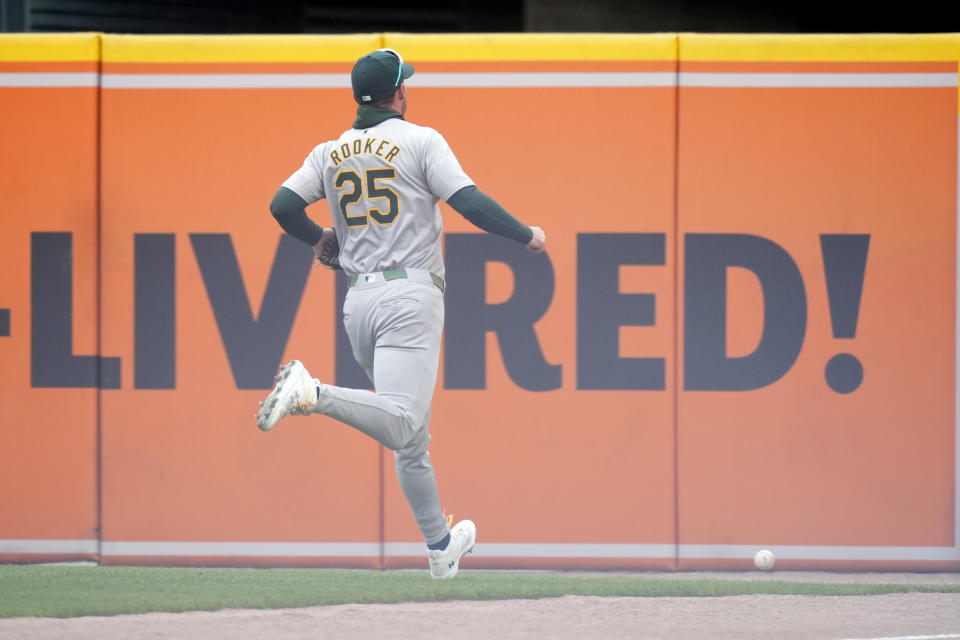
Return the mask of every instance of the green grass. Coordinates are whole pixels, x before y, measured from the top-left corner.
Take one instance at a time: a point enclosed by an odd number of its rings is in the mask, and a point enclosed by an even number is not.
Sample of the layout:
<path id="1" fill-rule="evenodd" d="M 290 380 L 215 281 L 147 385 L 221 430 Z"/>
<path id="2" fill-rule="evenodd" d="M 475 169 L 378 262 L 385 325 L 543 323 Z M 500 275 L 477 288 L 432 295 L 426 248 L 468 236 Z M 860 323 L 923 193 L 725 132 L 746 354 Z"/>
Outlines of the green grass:
<path id="1" fill-rule="evenodd" d="M 384 603 L 451 600 L 482 600 L 557 597 L 562 595 L 672 597 L 762 594 L 793 595 L 866 595 L 911 592 L 960 592 L 960 585 L 930 585 L 807 583 L 782 581 L 648 578 L 640 574 L 586 575 L 539 572 L 463 571 L 454 581 L 432 581 L 426 571 L 384 571 L 362 570 L 189 568 L 12 565 L 0 565 L 0 617 L 26 616 L 63 617 L 164 611 L 169 612 L 231 608 L 272 608 L 353 603 Z"/>

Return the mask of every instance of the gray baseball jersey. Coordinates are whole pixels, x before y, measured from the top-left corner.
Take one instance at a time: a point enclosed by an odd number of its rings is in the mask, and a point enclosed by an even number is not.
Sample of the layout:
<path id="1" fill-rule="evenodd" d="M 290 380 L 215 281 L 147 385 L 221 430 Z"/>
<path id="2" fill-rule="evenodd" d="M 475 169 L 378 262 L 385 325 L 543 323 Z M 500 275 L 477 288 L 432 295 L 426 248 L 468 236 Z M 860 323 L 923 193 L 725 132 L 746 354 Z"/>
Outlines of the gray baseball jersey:
<path id="1" fill-rule="evenodd" d="M 392 118 L 367 129 L 348 129 L 338 139 L 320 144 L 307 157 L 303 165 L 282 184 L 310 204 L 324 198 L 328 200 L 340 248 L 340 262 L 346 273 L 357 274 L 400 268 L 420 268 L 443 277 L 444 269 L 441 244 L 442 218 L 437 204 L 440 199 L 446 200 L 459 190 L 475 184 L 465 173 L 444 138 L 433 129 L 416 125 L 397 118 Z"/>

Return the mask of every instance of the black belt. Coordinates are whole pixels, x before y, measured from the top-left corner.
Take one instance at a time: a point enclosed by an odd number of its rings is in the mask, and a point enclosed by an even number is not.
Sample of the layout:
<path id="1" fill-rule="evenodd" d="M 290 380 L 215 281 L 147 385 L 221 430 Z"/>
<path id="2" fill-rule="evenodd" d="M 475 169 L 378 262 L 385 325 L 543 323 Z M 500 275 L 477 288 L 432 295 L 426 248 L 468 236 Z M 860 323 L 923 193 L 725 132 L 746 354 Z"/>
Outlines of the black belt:
<path id="1" fill-rule="evenodd" d="M 386 270 L 381 272 L 384 280 L 387 281 L 398 279 L 404 279 L 408 278 L 407 270 L 402 268 Z M 439 276 L 431 272 L 429 274 L 433 284 L 439 288 L 441 292 L 445 290 L 445 281 Z M 361 275 L 350 275 L 348 279 L 348 287 L 354 287 L 358 282 Z"/>

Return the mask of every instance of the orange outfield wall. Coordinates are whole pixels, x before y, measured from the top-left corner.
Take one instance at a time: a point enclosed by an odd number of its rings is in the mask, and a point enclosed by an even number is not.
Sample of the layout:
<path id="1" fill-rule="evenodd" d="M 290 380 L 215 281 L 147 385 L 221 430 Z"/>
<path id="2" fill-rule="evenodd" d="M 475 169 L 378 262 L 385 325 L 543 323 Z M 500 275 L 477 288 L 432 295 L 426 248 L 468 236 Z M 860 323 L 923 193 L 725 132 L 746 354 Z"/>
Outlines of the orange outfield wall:
<path id="1" fill-rule="evenodd" d="M 944 38 L 768 38 L 698 37 L 681 38 L 678 157 L 678 234 L 683 238 L 679 297 L 687 313 L 679 325 L 687 383 L 678 400 L 678 515 L 680 568 L 739 566 L 736 559 L 712 551 L 714 545 L 749 555 L 759 546 L 772 546 L 784 568 L 818 565 L 880 568 L 958 566 L 956 373 L 957 101 L 955 46 L 931 51 Z M 721 370 L 730 384 L 703 382 L 694 373 L 705 369 L 703 320 L 693 318 L 712 281 L 703 270 L 727 263 L 726 357 L 750 365 Z M 726 261 L 702 256 L 724 251 L 709 233 L 758 236 L 766 242 L 730 242 Z M 750 388 L 728 391 L 763 368 L 769 371 Z M 753 57 L 762 47 L 766 59 Z"/>
<path id="2" fill-rule="evenodd" d="M 88 214 L 99 235 L 73 234 L 94 257 L 99 242 L 99 351 L 113 375 L 89 391 L 91 448 L 83 458 L 96 480 L 82 493 L 101 517 L 100 561 L 113 563 L 422 567 L 423 546 L 395 477 L 390 452 L 329 418 L 292 419 L 270 434 L 259 433 L 252 417 L 280 362 L 299 357 L 321 379 L 363 386 L 337 328 L 341 276 L 310 268 L 310 251 L 282 234 L 267 212 L 268 199 L 315 145 L 349 127 L 354 112 L 347 77 L 355 57 L 380 46 L 394 47 L 415 65 L 407 119 L 441 131 L 476 184 L 521 219 L 548 231 L 550 253 L 540 257 L 478 231 L 444 205 L 448 288 L 445 343 L 432 418 L 432 458 L 446 512 L 478 522 L 481 542 L 464 567 L 747 568 L 756 548 L 769 547 L 787 568 L 960 568 L 957 522 L 956 358 L 957 68 L 960 37 L 946 36 L 423 36 L 390 34 L 338 37 L 102 37 L 99 102 L 99 185 Z M 0 348 L 19 348 L 0 393 L 30 393 L 28 342 L 12 331 Z M 24 481 L 27 467 L 61 478 L 37 442 L 23 445 L 5 486 Z M 31 530 L 2 525 L 0 544 L 18 560 L 16 541 L 69 536 L 48 525 Z M 24 296 L 30 287 L 29 255 L 11 268 Z M 66 501 L 40 495 L 47 517 L 64 517 Z M 97 264 L 77 251 L 73 270 L 89 278 Z M 74 304 L 97 294 L 75 276 Z M 319 224 L 331 224 L 326 202 L 308 210 Z M 0 299 L 16 323 L 24 306 Z M 76 327 L 73 353 L 90 350 Z M 22 503 L 4 512 L 32 521 Z"/>
<path id="3" fill-rule="evenodd" d="M 4 35 L 0 39 L 0 218 L 3 226 L 0 271 L 0 399 L 4 409 L 0 424 L 4 443 L 0 450 L 0 561 L 95 557 L 98 549 L 97 378 L 98 328 L 97 149 L 99 37 L 93 33 L 58 36 Z"/>

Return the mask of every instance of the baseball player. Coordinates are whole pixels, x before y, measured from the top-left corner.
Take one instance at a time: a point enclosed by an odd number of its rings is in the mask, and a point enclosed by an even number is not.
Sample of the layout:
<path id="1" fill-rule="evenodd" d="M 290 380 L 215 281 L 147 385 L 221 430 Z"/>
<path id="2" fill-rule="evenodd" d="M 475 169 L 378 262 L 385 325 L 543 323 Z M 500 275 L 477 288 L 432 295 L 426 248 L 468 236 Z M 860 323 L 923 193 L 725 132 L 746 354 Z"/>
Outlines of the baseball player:
<path id="1" fill-rule="evenodd" d="M 477 529 L 471 520 L 460 521 L 451 529 L 441 509 L 435 475 L 428 455 L 430 407 L 436 381 L 444 311 L 444 264 L 441 249 L 442 219 L 437 203 L 441 198 L 480 229 L 514 239 L 536 253 L 544 251 L 546 239 L 542 229 L 522 224 L 474 185 L 439 132 L 405 121 L 408 91 L 404 82 L 415 70 L 392 49 L 380 49 L 358 59 L 351 73 L 352 92 L 358 105 L 356 122 L 338 138 L 318 145 L 278 190 L 269 208 L 285 232 L 313 246 L 319 261 L 345 272 L 349 286 L 343 309 L 344 324 L 355 358 L 372 382 L 375 392 L 327 385 L 313 378 L 301 362 L 293 360 L 280 369 L 275 386 L 257 412 L 258 428 L 269 432 L 283 416 L 321 413 L 357 429 L 394 451 L 397 477 L 426 543 L 431 576 L 442 580 L 456 576 L 461 558 L 475 547 Z M 326 198 L 334 221 L 334 228 L 321 228 L 306 215 L 305 206 Z"/>

